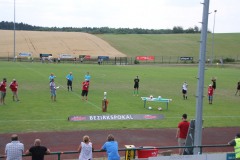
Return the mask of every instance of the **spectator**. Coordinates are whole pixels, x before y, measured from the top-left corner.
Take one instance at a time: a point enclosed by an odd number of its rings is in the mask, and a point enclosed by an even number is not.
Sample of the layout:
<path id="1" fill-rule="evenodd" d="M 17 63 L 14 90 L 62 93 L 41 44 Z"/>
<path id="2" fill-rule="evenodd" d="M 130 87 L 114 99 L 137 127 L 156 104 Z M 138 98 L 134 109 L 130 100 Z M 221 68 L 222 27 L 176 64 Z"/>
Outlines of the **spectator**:
<path id="1" fill-rule="evenodd" d="M 6 144 L 5 150 L 6 158 L 7 156 L 6 160 L 22 160 L 22 156 L 24 151 L 24 145 L 18 141 L 18 136 L 17 134 L 13 134 L 11 137 L 11 141 L 12 140 L 10 143 Z"/>
<path id="2" fill-rule="evenodd" d="M 176 138 L 178 139 L 178 145 L 180 146 L 184 146 L 186 142 L 186 139 L 190 123 L 187 120 L 187 114 L 183 114 L 182 116 L 182 120 L 183 121 L 179 122 L 176 134 Z M 183 149 L 181 148 L 179 148 L 179 154 L 181 155 L 183 151 Z"/>
<path id="3" fill-rule="evenodd" d="M 60 63 L 61 59 L 62 58 L 58 57 L 58 63 Z"/>
<path id="4" fill-rule="evenodd" d="M 186 98 L 187 100 L 187 89 L 188 85 L 185 81 L 182 86 L 182 91 L 184 101 Z"/>
<path id="5" fill-rule="evenodd" d="M 6 84 L 7 80 L 6 78 L 3 78 L 3 80 L 0 84 L 0 105 L 4 105 L 5 103 L 6 92 L 7 82 Z"/>
<path id="6" fill-rule="evenodd" d="M 212 84 L 210 84 L 208 88 L 208 96 L 209 104 L 212 104 L 213 98 L 213 92 L 214 90 Z"/>
<path id="7" fill-rule="evenodd" d="M 53 81 L 51 80 L 56 78 L 56 77 L 52 72 L 49 77 L 50 82 Z"/>
<path id="8" fill-rule="evenodd" d="M 134 97 L 136 93 L 137 97 L 138 95 L 139 83 L 140 81 L 137 75 L 136 78 L 134 80 Z"/>
<path id="9" fill-rule="evenodd" d="M 94 150 L 92 144 L 88 135 L 84 135 L 86 136 L 83 136 L 83 142 L 81 142 L 77 150 L 79 153 L 80 151 L 79 160 L 91 160 L 93 159 L 92 152 Z"/>
<path id="10" fill-rule="evenodd" d="M 114 140 L 114 136 L 111 134 L 109 134 L 107 138 L 107 142 L 105 142 L 101 149 L 102 150 L 106 151 L 107 152 L 108 160 L 120 160 L 120 157 L 118 151 L 118 142 Z"/>
<path id="11" fill-rule="evenodd" d="M 41 140 L 39 139 L 35 139 L 34 144 L 34 146 L 30 147 L 30 149 L 26 151 L 26 153 L 24 154 L 28 155 L 32 155 L 32 160 L 44 160 L 44 155 L 46 154 L 50 154 L 50 150 L 46 147 L 45 146 L 41 146 Z"/>
<path id="12" fill-rule="evenodd" d="M 82 82 L 82 95 L 81 93 L 82 97 L 82 99 L 83 101 L 85 96 L 85 100 L 88 100 L 87 96 L 88 96 L 89 83 L 86 78 L 84 82 Z"/>
<path id="13" fill-rule="evenodd" d="M 69 88 L 70 88 L 72 92 L 72 88 L 73 76 L 71 71 L 66 77 L 67 81 L 67 87 L 69 92 Z"/>
<path id="14" fill-rule="evenodd" d="M 91 77 L 89 73 L 90 72 L 87 72 L 84 78 L 87 79 L 88 82 L 90 82 Z"/>
<path id="15" fill-rule="evenodd" d="M 236 96 L 238 92 L 240 97 L 240 80 L 237 84 L 237 90 L 235 94 Z"/>
<path id="16" fill-rule="evenodd" d="M 52 101 L 56 101 L 56 86 L 53 78 L 50 83 L 50 87 L 51 99 Z"/>
<path id="17" fill-rule="evenodd" d="M 11 86 L 9 86 L 12 91 L 13 95 L 12 97 L 14 102 L 15 100 L 18 101 L 19 101 L 18 94 L 18 84 L 16 80 L 17 79 L 13 79 L 13 80 L 10 85 Z"/>
<path id="18" fill-rule="evenodd" d="M 228 145 L 234 146 L 235 152 L 235 160 L 240 160 L 240 133 L 237 133 L 236 137 L 234 138 L 236 139 L 234 139 L 227 143 L 230 144 Z"/>

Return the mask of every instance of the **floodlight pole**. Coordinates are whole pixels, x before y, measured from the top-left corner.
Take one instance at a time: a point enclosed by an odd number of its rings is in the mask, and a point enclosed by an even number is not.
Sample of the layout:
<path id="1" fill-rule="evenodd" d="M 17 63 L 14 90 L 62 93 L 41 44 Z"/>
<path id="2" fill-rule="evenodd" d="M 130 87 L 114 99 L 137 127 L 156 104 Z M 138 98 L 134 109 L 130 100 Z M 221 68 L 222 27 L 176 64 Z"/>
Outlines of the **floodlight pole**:
<path id="1" fill-rule="evenodd" d="M 16 45 L 15 41 L 16 43 L 15 37 L 16 39 L 15 32 L 15 0 L 14 0 L 14 50 L 13 57 L 13 61 L 15 61 L 15 54 L 16 56 L 15 51 L 16 46 L 15 45 Z"/>
<path id="2" fill-rule="evenodd" d="M 215 18 L 217 10 L 214 10 L 214 21 L 213 25 L 212 38 L 212 50 L 211 61 L 211 65 L 213 63 L 214 55 L 214 36 L 215 22 Z"/>
<path id="3" fill-rule="evenodd" d="M 202 27 L 200 45 L 199 58 L 198 77 L 198 86 L 196 94 L 196 98 L 197 98 L 196 102 L 195 125 L 194 142 L 194 146 L 201 146 L 202 144 L 202 115 L 203 105 L 204 85 L 204 79 L 205 65 L 206 51 L 207 31 L 208 22 L 209 8 L 209 1 L 211 0 L 204 0 L 203 7 Z M 198 154 L 201 152 L 199 147 L 195 147 L 197 148 L 194 148 L 194 154 Z"/>

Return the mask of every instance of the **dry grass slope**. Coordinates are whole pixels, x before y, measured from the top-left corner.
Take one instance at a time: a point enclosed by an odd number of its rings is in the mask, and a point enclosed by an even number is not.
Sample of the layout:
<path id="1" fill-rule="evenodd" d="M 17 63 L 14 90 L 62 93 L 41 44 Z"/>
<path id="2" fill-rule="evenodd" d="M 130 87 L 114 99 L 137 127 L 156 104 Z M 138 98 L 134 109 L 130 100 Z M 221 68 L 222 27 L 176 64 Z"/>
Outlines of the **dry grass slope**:
<path id="1" fill-rule="evenodd" d="M 53 57 L 57 57 L 61 54 L 70 54 L 77 58 L 81 55 L 89 55 L 92 57 L 102 56 L 117 57 L 126 57 L 126 55 L 117 50 L 105 41 L 93 35 L 87 33 L 73 32 L 54 32 L 32 31 L 16 31 L 16 56 L 21 52 L 31 52 L 34 57 L 39 57 L 39 53 L 46 53 L 53 54 Z M 14 38 L 14 32 L 6 30 L 0 30 L 0 36 L 1 34 L 0 43 L 0 57 L 6 57 L 13 54 Z"/>

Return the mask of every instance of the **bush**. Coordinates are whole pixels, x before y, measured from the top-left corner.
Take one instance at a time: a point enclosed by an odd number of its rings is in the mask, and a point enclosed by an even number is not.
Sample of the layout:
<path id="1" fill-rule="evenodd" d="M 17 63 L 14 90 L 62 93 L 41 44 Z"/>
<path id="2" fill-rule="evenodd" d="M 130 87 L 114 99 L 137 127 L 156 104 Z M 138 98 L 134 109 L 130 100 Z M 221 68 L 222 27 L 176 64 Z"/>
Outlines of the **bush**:
<path id="1" fill-rule="evenodd" d="M 235 62 L 235 59 L 231 58 L 227 58 L 223 59 L 223 61 L 224 63 L 229 62 Z"/>
<path id="2" fill-rule="evenodd" d="M 140 62 L 138 60 L 134 60 L 134 64 L 139 64 Z"/>

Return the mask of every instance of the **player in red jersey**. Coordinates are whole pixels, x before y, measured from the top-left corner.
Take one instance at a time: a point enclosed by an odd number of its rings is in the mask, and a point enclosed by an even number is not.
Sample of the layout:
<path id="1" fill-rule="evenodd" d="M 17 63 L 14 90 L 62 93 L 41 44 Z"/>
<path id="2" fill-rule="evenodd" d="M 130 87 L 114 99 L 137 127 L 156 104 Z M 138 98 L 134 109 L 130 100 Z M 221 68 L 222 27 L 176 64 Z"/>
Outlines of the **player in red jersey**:
<path id="1" fill-rule="evenodd" d="M 13 80 L 10 84 L 9 86 L 12 91 L 13 95 L 12 97 L 14 102 L 15 100 L 18 101 L 19 101 L 18 94 L 18 84 L 16 80 L 14 78 Z"/>
<path id="2" fill-rule="evenodd" d="M 6 90 L 7 82 L 6 84 L 7 80 L 6 78 L 3 78 L 3 80 L 0 84 L 0 105 L 1 105 L 5 104 Z"/>
<path id="3" fill-rule="evenodd" d="M 89 87 L 89 83 L 87 79 L 86 78 L 84 82 L 82 82 L 82 95 L 81 93 L 82 97 L 82 100 L 84 100 L 84 95 L 86 100 L 87 100 L 88 92 Z"/>

